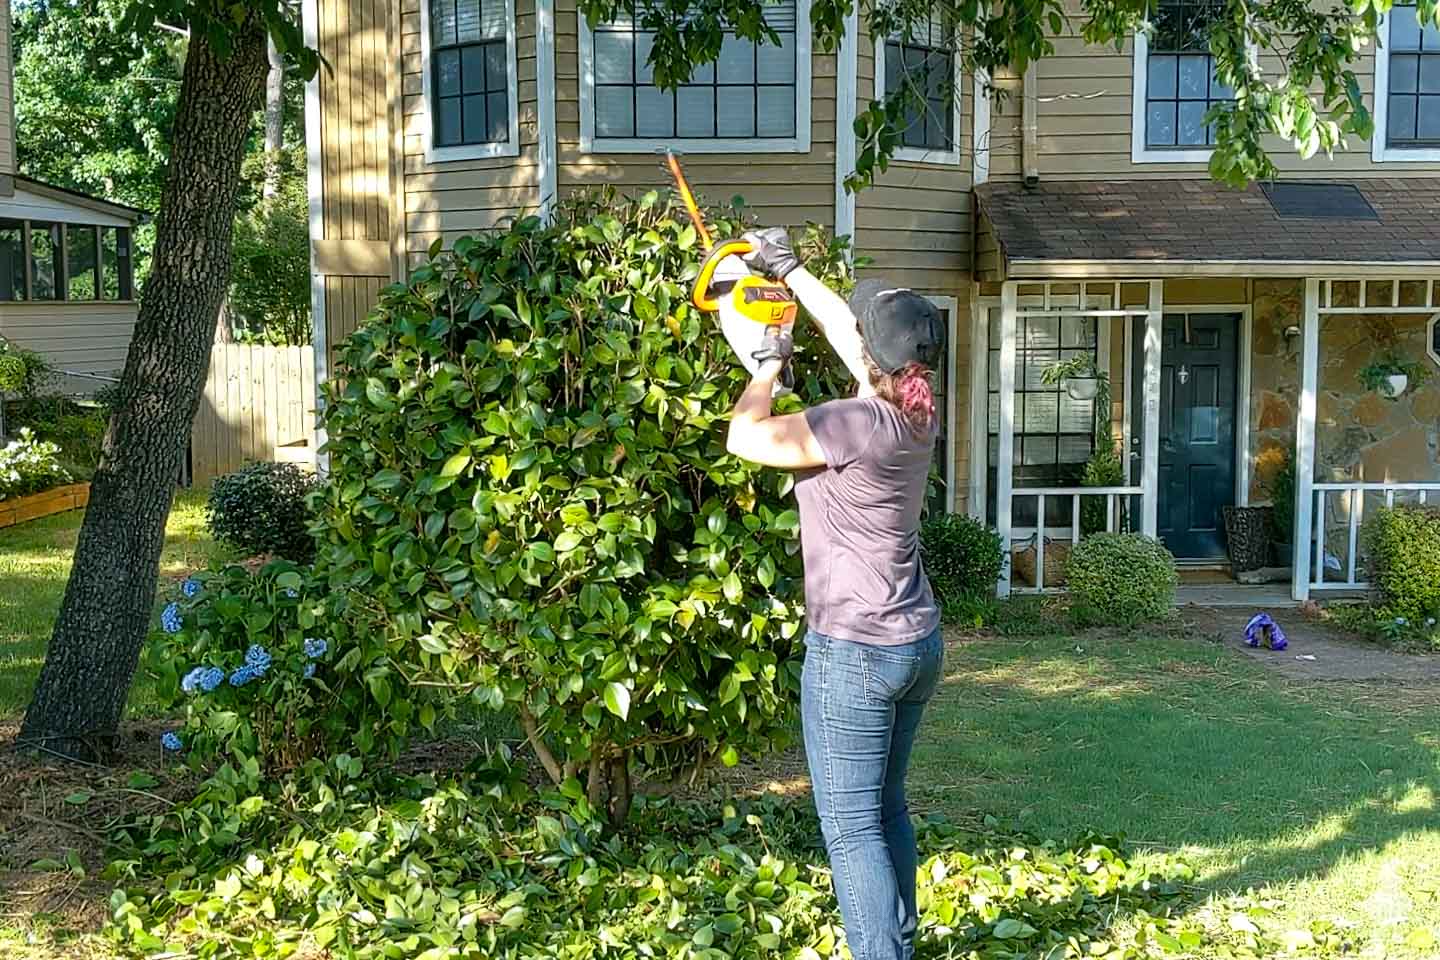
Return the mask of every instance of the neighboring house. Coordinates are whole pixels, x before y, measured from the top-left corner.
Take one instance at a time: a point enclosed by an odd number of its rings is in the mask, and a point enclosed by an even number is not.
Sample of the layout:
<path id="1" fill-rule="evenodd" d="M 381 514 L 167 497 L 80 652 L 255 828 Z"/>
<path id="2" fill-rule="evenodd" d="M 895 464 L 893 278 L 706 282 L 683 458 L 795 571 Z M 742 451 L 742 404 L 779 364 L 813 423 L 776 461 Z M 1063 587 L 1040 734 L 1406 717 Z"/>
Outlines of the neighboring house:
<path id="1" fill-rule="evenodd" d="M 116 377 L 123 368 L 137 312 L 133 287 L 132 230 L 144 215 L 138 210 L 42 183 L 16 174 L 10 4 L 0 0 L 0 137 L 0 334 L 19 346 L 42 353 L 58 370 L 84 376 L 62 376 L 54 386 L 66 392 L 91 393 Z"/>
<path id="2" fill-rule="evenodd" d="M 852 238 L 875 272 L 935 297 L 952 325 L 942 393 L 948 506 L 987 519 L 1015 544 L 1073 537 L 1080 470 L 1093 451 L 1092 404 L 1040 379 L 1053 361 L 1087 351 L 1112 379 L 1114 436 L 1130 463 L 1108 511 L 1161 538 L 1182 561 L 1203 566 L 1224 556 L 1221 507 L 1258 501 L 1287 450 L 1298 460 L 1294 596 L 1360 581 L 1356 530 L 1365 510 L 1390 501 L 1440 497 L 1440 152 L 1440 60 L 1440 36 L 1416 30 L 1413 9 L 1397 5 L 1381 29 L 1386 45 L 1358 68 L 1379 124 L 1375 142 L 1302 163 L 1284 143 L 1274 149 L 1286 178 L 1272 189 L 1222 189 L 1206 176 L 1210 135 L 1200 120 L 1211 101 L 1224 97 L 1202 45 L 1206 3 L 1164 4 L 1154 39 L 1137 38 L 1120 52 L 1067 37 L 1025 76 L 996 79 L 1009 98 L 994 104 L 982 79 L 959 75 L 943 31 L 932 25 L 904 44 L 858 36 L 854 15 L 838 55 L 811 50 L 807 0 L 778 4 L 770 15 L 785 44 L 758 48 L 728 39 L 718 62 L 673 96 L 653 89 L 644 68 L 649 39 L 625 22 L 589 29 L 571 0 L 305 0 L 306 34 L 336 70 L 311 82 L 307 106 L 318 377 L 323 377 L 334 344 L 358 323 L 384 284 L 401 277 L 436 238 L 448 243 L 591 185 L 665 186 L 654 152 L 677 146 L 699 191 L 718 201 L 739 193 L 764 222 L 797 226 L 811 220 Z M 841 185 L 853 166 L 855 111 L 901 78 L 900 65 L 924 79 L 930 102 L 905 135 L 905 147 L 872 189 L 850 196 Z M 1435 370 L 1431 384 L 1391 402 L 1361 388 L 1355 374 L 1386 343 Z"/>

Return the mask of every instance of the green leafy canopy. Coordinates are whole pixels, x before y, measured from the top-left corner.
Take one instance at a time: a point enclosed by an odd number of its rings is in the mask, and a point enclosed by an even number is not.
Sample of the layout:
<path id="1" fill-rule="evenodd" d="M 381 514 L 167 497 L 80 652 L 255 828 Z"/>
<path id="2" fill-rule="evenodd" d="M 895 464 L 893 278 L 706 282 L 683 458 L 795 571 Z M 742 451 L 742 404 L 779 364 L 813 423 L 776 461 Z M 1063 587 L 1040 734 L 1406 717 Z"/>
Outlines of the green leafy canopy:
<path id="1" fill-rule="evenodd" d="M 1306 159 L 1342 147 L 1348 135 L 1368 140 L 1374 124 L 1352 66 L 1374 43 L 1380 17 L 1391 8 L 1392 0 L 1354 0 L 1325 9 L 1306 0 L 1224 0 L 1208 35 L 1218 78 L 1235 91 L 1234 100 L 1217 104 L 1208 115 L 1217 132 L 1209 171 L 1218 180 L 1237 185 L 1274 176 L 1277 168 L 1266 150 L 1267 140 L 1278 136 Z M 1118 50 L 1136 30 L 1148 30 L 1156 0 L 1080 0 L 1078 7 L 1063 0 L 864 0 L 856 11 L 850 0 L 813 0 L 809 11 L 816 49 L 834 51 L 842 39 L 846 17 L 857 11 L 861 30 L 876 37 L 905 34 L 934 15 L 954 28 L 963 69 L 989 77 L 1022 75 L 1029 65 L 1053 53 L 1056 36 L 1079 36 L 1094 44 L 1113 44 Z M 646 0 L 581 0 L 579 8 L 593 26 L 622 12 L 634 15 L 656 37 L 651 57 L 656 83 L 666 88 L 686 81 L 695 66 L 715 59 L 725 28 L 751 40 L 779 41 L 761 17 L 767 0 Z M 917 95 L 912 83 L 863 109 L 855 122 L 859 155 L 847 187 L 861 190 L 885 169 L 899 142 L 906 102 Z M 1437 24 L 1437 0 L 1417 0 L 1422 24 Z"/>

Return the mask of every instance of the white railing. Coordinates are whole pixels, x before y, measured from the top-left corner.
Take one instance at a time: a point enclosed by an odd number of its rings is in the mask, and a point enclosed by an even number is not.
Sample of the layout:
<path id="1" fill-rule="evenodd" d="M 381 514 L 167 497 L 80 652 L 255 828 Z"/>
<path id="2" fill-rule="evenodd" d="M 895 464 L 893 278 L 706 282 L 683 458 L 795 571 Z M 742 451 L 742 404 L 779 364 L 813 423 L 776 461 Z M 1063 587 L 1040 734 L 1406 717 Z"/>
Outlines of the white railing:
<path id="1" fill-rule="evenodd" d="M 1310 585 L 1312 590 L 1356 590 L 1368 588 L 1369 583 L 1357 578 L 1360 527 L 1363 523 L 1366 494 L 1384 493 L 1386 508 L 1395 506 L 1397 494 L 1412 494 L 1420 505 L 1425 505 L 1432 498 L 1440 504 L 1440 482 L 1396 483 L 1372 482 L 1318 482 L 1313 485 L 1315 500 L 1313 518 L 1314 554 L 1312 558 L 1312 577 Z M 1330 496 L 1346 495 L 1348 518 L 1347 525 L 1348 549 L 1346 561 L 1340 566 L 1345 574 L 1345 580 L 1326 581 L 1327 558 L 1326 545 L 1326 509 Z"/>
<path id="2" fill-rule="evenodd" d="M 1012 593 L 1039 593 L 1045 591 L 1045 578 L 1046 504 L 1048 499 L 1067 498 L 1071 500 L 1072 511 L 1069 543 L 1074 544 L 1081 540 L 1081 503 L 1083 497 L 1102 496 L 1106 498 L 1106 532 L 1116 532 L 1119 525 L 1121 498 L 1143 495 L 1143 488 L 1138 486 L 1090 487 L 1017 487 L 1012 490 L 1012 511 L 1016 502 L 1023 498 L 1035 498 L 1037 502 L 1037 521 L 1034 533 L 1036 556 L 1034 587 L 1015 586 L 1013 569 L 1010 576 Z M 1016 528 L 1012 527 L 1012 541 L 1007 561 L 1013 565 L 1013 553 L 1016 543 L 1014 533 Z"/>

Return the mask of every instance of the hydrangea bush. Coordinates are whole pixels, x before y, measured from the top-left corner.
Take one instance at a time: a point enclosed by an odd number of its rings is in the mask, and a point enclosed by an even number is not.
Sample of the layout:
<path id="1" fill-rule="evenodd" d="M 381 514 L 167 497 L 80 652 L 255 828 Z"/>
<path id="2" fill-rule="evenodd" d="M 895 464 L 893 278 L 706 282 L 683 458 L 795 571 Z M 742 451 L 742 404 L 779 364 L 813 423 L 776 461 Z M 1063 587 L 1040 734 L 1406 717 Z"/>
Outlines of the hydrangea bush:
<path id="1" fill-rule="evenodd" d="M 1172 614 L 1178 575 L 1173 557 L 1157 540 L 1135 533 L 1103 533 L 1082 539 L 1072 550 L 1066 568 L 1072 618 L 1082 626 L 1133 626 L 1140 623 L 1163 620 Z"/>
<path id="2" fill-rule="evenodd" d="M 71 482 L 71 476 L 59 462 L 60 448 L 56 443 L 39 440 L 29 428 L 20 428 L 17 438 L 0 449 L 0 500 L 37 493 Z"/>
<path id="3" fill-rule="evenodd" d="M 713 322 L 689 305 L 689 285 L 705 252 L 683 213 L 653 193 L 631 203 L 608 192 L 562 203 L 552 227 L 528 218 L 499 233 L 458 241 L 413 274 L 408 284 L 387 287 L 371 317 L 340 349 L 324 407 L 331 475 L 323 500 L 320 567 L 331 586 L 367 595 L 370 631 L 383 638 L 412 680 L 446 684 L 486 705 L 514 710 L 547 771 L 557 783 L 583 777 L 594 797 L 609 790 L 622 816 L 632 769 L 666 777 L 770 747 L 787 735 L 800 670 L 801 581 L 791 475 L 743 463 L 725 452 L 726 418 L 747 377 Z M 796 366 L 802 377 L 785 410 L 843 393 L 827 348 L 814 343 L 802 320 Z M 842 246 L 812 230 L 800 245 L 812 271 L 842 285 L 847 281 Z M 710 220 L 717 237 L 741 231 L 736 217 L 716 213 Z"/>
<path id="4" fill-rule="evenodd" d="M 177 739 L 197 764 L 218 756 L 242 765 L 253 759 L 266 772 L 292 767 L 334 748 L 361 754 L 396 747 L 406 731 L 405 711 L 386 711 L 378 694 L 389 690 L 368 684 L 363 673 L 371 666 L 346 626 L 343 597 L 338 599 L 317 588 L 308 569 L 277 559 L 254 573 L 236 564 L 190 578 L 160 614 L 160 628 L 147 648 L 144 667 L 154 676 L 161 704 L 180 713 L 186 722 Z"/>

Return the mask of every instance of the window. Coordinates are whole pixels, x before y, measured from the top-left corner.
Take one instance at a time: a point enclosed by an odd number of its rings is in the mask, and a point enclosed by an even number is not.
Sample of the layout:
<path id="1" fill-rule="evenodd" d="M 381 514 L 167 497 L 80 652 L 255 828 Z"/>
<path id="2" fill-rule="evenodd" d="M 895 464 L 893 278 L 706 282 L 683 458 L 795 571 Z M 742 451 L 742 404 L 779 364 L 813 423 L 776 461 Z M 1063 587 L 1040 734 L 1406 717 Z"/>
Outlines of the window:
<path id="1" fill-rule="evenodd" d="M 956 132 L 960 129 L 960 90 L 956 69 L 955 32 L 938 18 L 933 19 L 910 31 L 910 36 L 896 35 L 876 47 L 876 100 L 880 99 L 906 85 L 911 89 L 911 96 L 906 108 L 905 124 L 896 158 L 923 162 L 960 163 Z"/>
<path id="2" fill-rule="evenodd" d="M 423 79 L 424 99 L 428 112 L 424 129 L 427 159 L 437 161 L 518 155 L 517 75 L 516 70 L 513 0 L 422 0 Z"/>
<path id="3" fill-rule="evenodd" d="M 1206 161 L 1214 142 L 1214 127 L 1203 120 L 1213 104 L 1233 99 L 1233 92 L 1216 78 L 1214 59 L 1208 48 L 1208 27 L 1220 8 L 1214 0 L 1163 0 L 1155 11 L 1152 34 L 1137 33 L 1135 40 L 1132 134 L 1132 159 L 1136 162 Z"/>
<path id="4" fill-rule="evenodd" d="M 41 300 L 54 300 L 62 297 L 61 289 L 58 284 L 61 243 L 61 225 L 56 223 L 30 222 L 29 226 L 30 264 L 30 299 Z"/>
<path id="5" fill-rule="evenodd" d="M 0 301 L 41 300 L 59 301 L 130 300 L 133 295 L 133 274 L 130 229 L 125 227 L 68 224 L 0 219 Z"/>
<path id="6" fill-rule="evenodd" d="M 1094 443 L 1094 401 L 1072 399 L 1062 386 L 1042 383 L 1043 370 L 1056 362 L 1088 351 L 1100 361 L 1097 325 L 1094 317 L 1027 317 L 1022 311 L 1017 318 L 1014 429 L 1014 486 L 1061 486 L 1078 484 Z M 988 372 L 988 490 L 998 489 L 996 469 L 998 456 L 999 402 L 1000 311 L 994 308 L 990 319 Z M 1063 497 L 1047 499 L 1046 528 L 1067 528 L 1071 522 L 1072 500 Z M 1036 498 L 1024 497 L 1014 500 L 1014 522 L 1017 527 L 1036 526 Z M 988 522 L 995 523 L 996 497 L 988 497 Z"/>
<path id="7" fill-rule="evenodd" d="M 581 88 L 582 149 L 586 151 L 647 151 L 668 145 L 696 152 L 732 150 L 808 151 L 809 147 L 809 60 L 808 5 L 804 0 L 789 0 L 765 7 L 765 20 L 780 38 L 780 44 L 751 42 L 727 31 L 716 61 L 696 68 L 688 82 L 671 92 L 656 88 L 648 62 L 656 35 L 626 16 L 589 30 L 581 17 L 583 76 Z"/>
<path id="8" fill-rule="evenodd" d="M 67 226 L 65 231 L 66 289 L 65 299 L 84 301 L 99 299 L 97 233 L 97 228 L 90 226 Z"/>
<path id="9" fill-rule="evenodd" d="M 1440 161 L 1440 29 L 1432 25 L 1420 26 L 1416 5 L 1396 3 L 1382 22 L 1379 32 L 1381 43 L 1376 53 L 1376 72 L 1375 131 L 1372 141 L 1372 156 L 1375 161 Z"/>
<path id="10" fill-rule="evenodd" d="M 1440 314 L 1436 314 L 1429 320 L 1427 343 L 1429 357 L 1436 365 L 1440 367 Z"/>

